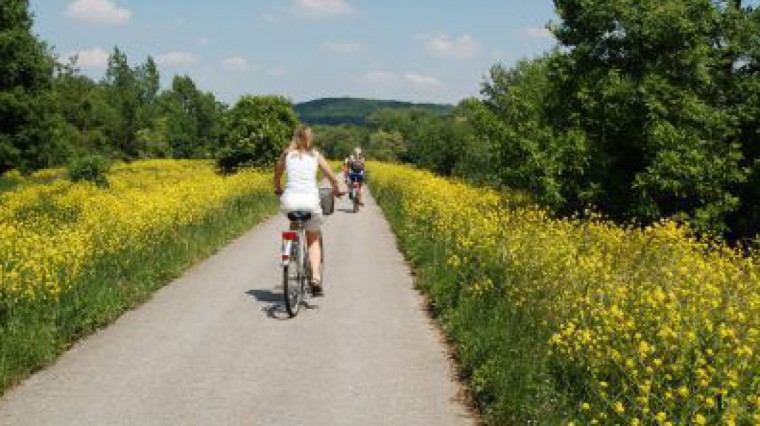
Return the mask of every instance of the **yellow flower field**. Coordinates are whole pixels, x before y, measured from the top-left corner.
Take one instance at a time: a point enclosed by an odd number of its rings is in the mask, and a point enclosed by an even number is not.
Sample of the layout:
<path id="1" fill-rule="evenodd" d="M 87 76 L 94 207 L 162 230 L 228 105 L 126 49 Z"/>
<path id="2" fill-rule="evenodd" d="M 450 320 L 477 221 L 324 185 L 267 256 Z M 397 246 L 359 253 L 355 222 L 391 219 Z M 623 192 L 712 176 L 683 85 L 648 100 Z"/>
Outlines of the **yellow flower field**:
<path id="1" fill-rule="evenodd" d="M 101 188 L 89 183 L 70 183 L 64 170 L 41 171 L 27 178 L 16 175 L 3 176 L 4 182 L 13 184 L 0 193 L 0 393 L 33 371 L 49 363 L 75 340 L 114 320 L 126 310 L 145 300 L 155 291 L 194 262 L 206 257 L 229 240 L 276 211 L 277 200 L 271 191 L 271 173 L 249 171 L 226 177 L 216 174 L 212 161 L 182 160 L 151 160 L 113 166 L 107 177 L 109 185 Z"/>
<path id="2" fill-rule="evenodd" d="M 518 342 L 503 342 L 503 352 L 521 352 L 519 356 L 481 351 L 477 357 L 467 355 L 497 336 L 480 331 L 488 328 L 485 323 L 450 326 L 468 370 L 476 395 L 480 389 L 491 389 L 481 403 L 485 411 L 503 413 L 488 419 L 496 424 L 517 419 L 510 414 L 524 409 L 509 406 L 508 398 L 498 398 L 499 381 L 513 373 L 494 371 L 492 365 L 512 368 L 508 361 L 500 364 L 499 357 L 537 357 L 542 371 L 520 371 L 515 375 L 549 377 L 556 394 L 560 421 L 581 424 L 760 424 L 760 264 L 757 257 L 746 257 L 722 245 L 696 240 L 680 225 L 666 221 L 644 229 L 627 229 L 599 220 L 552 219 L 544 210 L 529 205 L 524 196 L 476 188 L 406 167 L 373 163 L 368 165 L 372 188 L 412 258 L 426 259 L 457 281 L 442 315 L 455 324 L 464 305 L 497 307 L 506 313 L 477 314 L 486 318 L 507 316 L 521 333 L 540 336 L 538 346 L 520 347 Z M 435 247 L 426 258 L 422 253 L 424 245 Z"/>
<path id="3" fill-rule="evenodd" d="M 202 221 L 207 214 L 237 198 L 268 193 L 271 177 L 266 173 L 246 172 L 228 177 L 217 176 L 211 162 L 165 160 L 151 160 L 115 166 L 109 176 L 110 187 L 102 189 L 88 183 L 72 183 L 62 178 L 49 184 L 24 186 L 0 195 L 0 300 L 4 306 L 12 306 L 20 302 L 55 301 L 61 293 L 68 291 L 96 261 L 104 256 L 117 255 L 124 251 L 139 252 L 147 246 L 174 236 L 186 225 Z"/>

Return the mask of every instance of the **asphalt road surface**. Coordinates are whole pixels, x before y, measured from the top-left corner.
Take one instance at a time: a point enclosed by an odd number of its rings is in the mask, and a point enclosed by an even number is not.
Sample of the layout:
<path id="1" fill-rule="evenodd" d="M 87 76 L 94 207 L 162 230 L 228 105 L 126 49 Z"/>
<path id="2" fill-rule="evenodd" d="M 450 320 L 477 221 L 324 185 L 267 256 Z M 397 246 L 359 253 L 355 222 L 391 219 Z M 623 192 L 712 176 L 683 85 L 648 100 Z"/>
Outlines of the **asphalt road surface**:
<path id="1" fill-rule="evenodd" d="M 160 291 L 145 305 L 124 315 L 111 326 L 82 341 L 51 366 L 10 391 L 0 401 L 0 425 L 459 425 L 477 422 L 461 401 L 453 368 L 437 332 L 425 312 L 422 299 L 414 290 L 409 270 L 395 246 L 394 236 L 371 198 L 358 214 L 349 213 L 349 200 L 341 200 L 325 226 L 326 264 L 324 297 L 311 300 L 295 319 L 288 319 L 283 303 L 279 263 L 279 232 L 287 226 L 285 218 L 279 216 L 262 224 Z"/>

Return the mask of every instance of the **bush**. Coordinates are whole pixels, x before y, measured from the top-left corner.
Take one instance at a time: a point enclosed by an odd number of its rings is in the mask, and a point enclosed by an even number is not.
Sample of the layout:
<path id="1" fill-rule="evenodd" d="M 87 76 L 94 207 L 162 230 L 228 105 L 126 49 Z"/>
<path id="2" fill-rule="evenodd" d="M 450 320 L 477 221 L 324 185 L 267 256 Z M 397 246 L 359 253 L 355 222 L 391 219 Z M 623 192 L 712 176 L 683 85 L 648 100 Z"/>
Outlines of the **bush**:
<path id="1" fill-rule="evenodd" d="M 104 187 L 108 185 L 106 174 L 110 168 L 110 162 L 106 159 L 97 155 L 91 155 L 76 159 L 69 165 L 69 177 L 73 182 L 88 181 L 93 183 L 100 187 Z"/>
<path id="2" fill-rule="evenodd" d="M 267 167 L 273 165 L 280 154 L 287 144 L 298 121 L 289 101 L 285 98 L 274 96 L 243 96 L 240 100 L 227 114 L 225 130 L 221 148 L 217 157 L 217 165 L 223 173 L 233 173 L 244 167 Z"/>

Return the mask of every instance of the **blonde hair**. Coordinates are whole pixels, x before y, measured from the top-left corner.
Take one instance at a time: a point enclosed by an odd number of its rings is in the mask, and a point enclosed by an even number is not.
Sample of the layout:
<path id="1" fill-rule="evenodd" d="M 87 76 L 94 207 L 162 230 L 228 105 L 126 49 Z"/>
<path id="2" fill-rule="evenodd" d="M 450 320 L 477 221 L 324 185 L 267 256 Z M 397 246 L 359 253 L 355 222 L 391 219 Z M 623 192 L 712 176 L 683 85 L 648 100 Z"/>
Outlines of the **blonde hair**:
<path id="1" fill-rule="evenodd" d="M 307 153 L 312 151 L 312 147 L 313 135 L 311 128 L 307 126 L 303 125 L 299 125 L 296 129 L 293 135 L 289 148 L 290 151 L 307 152 Z"/>

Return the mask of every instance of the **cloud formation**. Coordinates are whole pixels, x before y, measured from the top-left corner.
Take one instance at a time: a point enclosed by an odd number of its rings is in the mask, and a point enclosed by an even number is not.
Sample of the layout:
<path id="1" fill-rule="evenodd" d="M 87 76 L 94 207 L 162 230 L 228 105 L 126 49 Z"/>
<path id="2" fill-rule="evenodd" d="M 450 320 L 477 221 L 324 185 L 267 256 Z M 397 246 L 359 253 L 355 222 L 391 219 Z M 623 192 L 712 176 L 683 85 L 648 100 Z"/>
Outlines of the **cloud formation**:
<path id="1" fill-rule="evenodd" d="M 362 44 L 356 43 L 338 43 L 324 42 L 320 47 L 322 51 L 333 54 L 346 55 L 355 54 L 363 52 L 364 48 Z"/>
<path id="2" fill-rule="evenodd" d="M 443 83 L 437 78 L 432 76 L 409 72 L 402 74 L 398 74 L 385 71 L 373 71 L 362 76 L 361 80 L 366 83 L 374 85 L 399 86 L 409 87 L 417 89 L 431 89 L 440 87 Z"/>
<path id="3" fill-rule="evenodd" d="M 293 12 L 297 15 L 309 18 L 327 18 L 344 16 L 353 14 L 356 10 L 347 0 L 294 0 L 292 7 Z"/>
<path id="4" fill-rule="evenodd" d="M 195 64 L 198 60 L 196 56 L 190 53 L 186 52 L 176 51 L 172 51 L 160 55 L 156 58 L 156 62 L 160 65 L 165 66 L 186 66 Z"/>
<path id="5" fill-rule="evenodd" d="M 97 47 L 92 49 L 73 52 L 66 55 L 68 57 L 77 57 L 76 65 L 83 69 L 105 69 L 108 63 L 109 53 L 101 47 Z"/>
<path id="6" fill-rule="evenodd" d="M 415 36 L 415 39 L 424 43 L 426 48 L 430 54 L 437 56 L 459 59 L 470 59 L 480 54 L 482 48 L 479 42 L 475 38 L 468 34 L 464 34 L 458 38 L 453 38 L 443 33 L 438 33 L 433 35 L 427 34 L 422 34 Z"/>
<path id="7" fill-rule="evenodd" d="M 440 86 L 441 84 L 440 80 L 432 76 L 428 76 L 414 73 L 406 73 L 403 77 L 405 81 L 409 82 L 416 86 L 425 87 L 433 87 Z"/>
<path id="8" fill-rule="evenodd" d="M 66 13 L 68 17 L 79 21 L 96 24 L 111 25 L 123 25 L 127 23 L 131 20 L 133 14 L 130 10 L 118 6 L 110 0 L 76 0 L 67 7 Z"/>
<path id="9" fill-rule="evenodd" d="M 251 66 L 246 59 L 240 56 L 234 56 L 226 58 L 222 61 L 222 65 L 225 69 L 233 71 L 243 72 L 247 72 L 252 70 Z"/>

